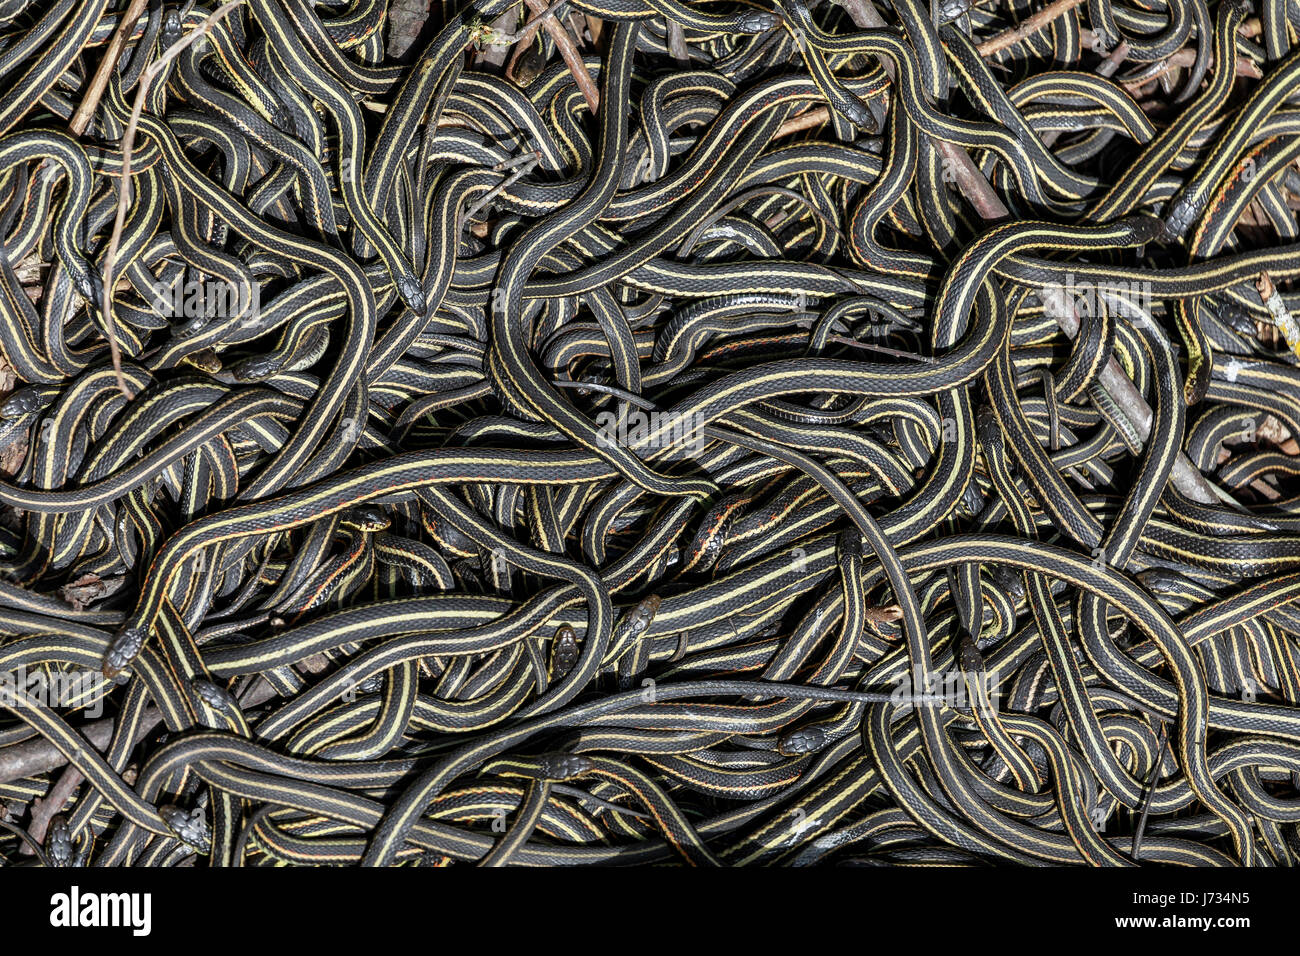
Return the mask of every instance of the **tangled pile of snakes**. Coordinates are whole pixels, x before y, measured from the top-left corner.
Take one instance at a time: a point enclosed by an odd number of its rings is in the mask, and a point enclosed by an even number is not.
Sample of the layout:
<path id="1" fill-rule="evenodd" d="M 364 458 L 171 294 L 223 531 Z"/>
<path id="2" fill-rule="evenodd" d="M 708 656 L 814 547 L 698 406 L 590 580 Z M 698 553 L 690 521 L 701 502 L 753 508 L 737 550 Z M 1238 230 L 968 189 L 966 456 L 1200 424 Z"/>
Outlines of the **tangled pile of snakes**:
<path id="1" fill-rule="evenodd" d="M 859 865 L 1291 866 L 1300 863 L 1300 9 L 1288 0 L 379 0 L 0 0 L 0 866 Z"/>

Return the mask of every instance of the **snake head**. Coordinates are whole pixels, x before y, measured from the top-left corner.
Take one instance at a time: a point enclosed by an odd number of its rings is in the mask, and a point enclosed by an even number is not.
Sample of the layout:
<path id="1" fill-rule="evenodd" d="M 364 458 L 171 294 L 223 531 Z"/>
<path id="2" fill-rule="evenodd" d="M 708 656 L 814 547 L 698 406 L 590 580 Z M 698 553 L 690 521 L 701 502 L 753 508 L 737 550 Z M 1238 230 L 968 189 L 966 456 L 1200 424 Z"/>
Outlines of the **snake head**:
<path id="1" fill-rule="evenodd" d="M 774 12 L 759 10 L 752 10 L 738 14 L 736 20 L 736 28 L 740 33 L 753 34 L 762 33 L 779 25 L 781 20 Z"/>
<path id="2" fill-rule="evenodd" d="M 346 527 L 368 533 L 375 533 L 386 530 L 390 527 L 391 520 L 388 514 L 379 505 L 367 504 L 348 509 L 342 516 L 341 523 Z"/>
<path id="3" fill-rule="evenodd" d="M 27 387 L 13 392 L 0 403 L 0 419 L 8 421 L 21 419 L 28 414 L 37 411 L 40 394 L 35 388 Z"/>
<path id="4" fill-rule="evenodd" d="M 513 79 L 520 87 L 526 87 L 530 84 L 545 70 L 546 62 L 542 50 L 536 46 L 531 46 L 520 57 L 515 64 Z"/>
<path id="5" fill-rule="evenodd" d="M 964 632 L 960 635 L 958 649 L 958 660 L 961 670 L 969 674 L 978 674 L 984 670 L 984 659 L 975 642 L 968 633 Z"/>
<path id="6" fill-rule="evenodd" d="M 102 672 L 106 678 L 117 679 L 119 675 L 135 658 L 143 646 L 145 638 L 145 631 L 139 627 L 129 626 L 119 632 L 106 654 Z"/>
<path id="7" fill-rule="evenodd" d="M 594 763 L 590 758 L 580 755 L 560 752 L 543 755 L 540 759 L 540 773 L 547 780 L 568 780 L 591 772 L 594 768 Z"/>
<path id="8" fill-rule="evenodd" d="M 958 21 L 969 13 L 971 6 L 970 0 L 941 0 L 938 6 L 939 19 L 941 25 Z"/>
<path id="9" fill-rule="evenodd" d="M 94 310 L 100 308 L 103 298 L 104 290 L 102 278 L 96 268 L 88 263 L 84 263 L 82 268 L 70 270 L 77 290 L 87 301 Z"/>
<path id="10" fill-rule="evenodd" d="M 1186 580 L 1181 574 L 1169 569 L 1157 567 L 1144 569 L 1136 574 L 1137 580 L 1147 589 L 1158 594 L 1177 594 L 1186 584 Z"/>
<path id="11" fill-rule="evenodd" d="M 51 820 L 46 843 L 46 852 L 51 865 L 57 867 L 69 867 L 74 865 L 76 855 L 72 837 L 72 832 L 64 816 L 58 815 Z"/>
<path id="12" fill-rule="evenodd" d="M 1196 363 L 1189 362 L 1189 373 L 1183 387 L 1183 399 L 1186 406 L 1191 407 L 1203 400 L 1208 392 L 1211 382 L 1211 364 L 1203 359 Z"/>
<path id="13" fill-rule="evenodd" d="M 629 625 L 634 635 L 639 635 L 648 629 L 661 605 L 662 600 L 657 594 L 650 594 L 643 598 L 629 614 Z"/>
<path id="14" fill-rule="evenodd" d="M 778 743 L 778 752 L 786 756 L 795 756 L 815 752 L 823 748 L 826 742 L 826 736 L 824 731 L 816 725 L 808 725 L 788 732 L 781 737 Z"/>
<path id="15" fill-rule="evenodd" d="M 961 503 L 969 515 L 974 516 L 979 514 L 983 510 L 985 498 L 981 493 L 976 482 L 970 482 L 963 493 Z"/>
<path id="16" fill-rule="evenodd" d="M 281 370 L 283 363 L 273 356 L 252 356 L 234 363 L 229 369 L 229 374 L 232 380 L 241 383 L 254 383 L 263 381 L 275 375 Z"/>
<path id="17" fill-rule="evenodd" d="M 159 808 L 159 814 L 167 825 L 183 843 L 199 852 L 209 852 L 211 847 L 211 832 L 208 826 L 205 813 L 198 808 L 188 812 L 176 806 L 167 805 Z"/>
<path id="18" fill-rule="evenodd" d="M 182 357 L 181 362 L 211 375 L 216 375 L 222 371 L 222 364 L 219 356 L 212 348 L 206 348 Z"/>
<path id="19" fill-rule="evenodd" d="M 180 39 L 183 32 L 183 15 L 179 7 L 171 6 L 164 11 L 159 35 L 160 47 L 165 50 Z"/>
<path id="20" fill-rule="evenodd" d="M 420 283 L 413 275 L 408 273 L 397 277 L 396 282 L 398 291 L 404 303 L 416 314 L 422 316 L 426 315 L 427 309 L 427 301 Z"/>
<path id="21" fill-rule="evenodd" d="M 1162 237 L 1167 241 L 1175 241 L 1184 235 L 1201 212 L 1202 204 L 1199 197 L 1190 193 L 1177 196 L 1173 202 L 1168 206 L 1165 212 Z"/>
<path id="22" fill-rule="evenodd" d="M 991 565 L 989 569 L 989 577 L 996 584 L 998 588 L 1010 595 L 1017 601 L 1024 599 L 1026 595 L 1023 574 L 1000 565 Z"/>
<path id="23" fill-rule="evenodd" d="M 550 664 L 552 673 L 552 678 L 557 680 L 563 678 L 577 665 L 580 655 L 580 651 L 575 631 L 570 625 L 565 624 L 557 628 L 553 641 Z"/>
<path id="24" fill-rule="evenodd" d="M 852 556 L 861 557 L 863 552 L 862 547 L 861 533 L 855 529 L 842 531 L 837 538 L 837 548 L 841 556 Z"/>
<path id="25" fill-rule="evenodd" d="M 296 123 L 293 115 L 288 108 L 276 103 L 272 108 L 270 114 L 271 123 L 283 131 L 292 135 L 297 135 Z"/>
<path id="26" fill-rule="evenodd" d="M 1153 216 L 1140 215 L 1131 217 L 1126 220 L 1133 232 L 1134 245 L 1142 245 L 1160 239 L 1166 232 L 1166 223 Z"/>
<path id="27" fill-rule="evenodd" d="M 981 444 L 993 447 L 1002 447 L 1002 433 L 994 411 L 989 405 L 980 405 L 976 415 L 976 423 L 977 433 Z"/>
<path id="28" fill-rule="evenodd" d="M 875 118 L 867 106 L 857 97 L 850 94 L 842 112 L 845 118 L 854 125 L 870 133 L 876 132 L 878 129 Z"/>
<path id="29" fill-rule="evenodd" d="M 237 705 L 235 698 L 226 690 L 213 682 L 199 678 L 190 680 L 190 685 L 195 697 L 207 706 L 216 711 L 221 712 L 236 709 Z"/>

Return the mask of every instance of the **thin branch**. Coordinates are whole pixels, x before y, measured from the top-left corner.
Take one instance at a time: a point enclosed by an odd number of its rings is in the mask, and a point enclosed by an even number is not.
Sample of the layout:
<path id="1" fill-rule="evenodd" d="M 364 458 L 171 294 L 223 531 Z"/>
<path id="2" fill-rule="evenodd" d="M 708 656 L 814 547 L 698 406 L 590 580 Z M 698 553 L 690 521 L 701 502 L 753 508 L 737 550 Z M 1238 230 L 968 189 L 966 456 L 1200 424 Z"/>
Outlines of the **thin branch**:
<path id="1" fill-rule="evenodd" d="M 773 136 L 774 139 L 781 138 L 801 131 L 820 126 L 830 119 L 829 109 L 825 107 L 816 107 L 783 122 Z"/>
<path id="2" fill-rule="evenodd" d="M 1141 845 L 1158 779 L 1160 775 L 1160 766 L 1166 752 L 1168 744 L 1167 729 L 1163 721 L 1160 723 L 1159 742 L 1159 747 L 1145 790 L 1141 805 L 1140 816 L 1133 837 L 1131 855 L 1136 862 L 1140 857 Z"/>
<path id="3" fill-rule="evenodd" d="M 121 369 L 121 355 L 117 342 L 116 327 L 112 305 L 115 280 L 114 269 L 130 199 L 131 161 L 138 124 L 143 111 L 145 99 L 154 79 L 182 52 L 191 44 L 208 33 L 218 22 L 244 1 L 230 0 L 211 14 L 194 29 L 171 45 L 160 57 L 146 68 L 140 78 L 130 118 L 122 140 L 123 163 L 114 224 L 104 262 L 102 311 L 104 316 L 111 357 L 119 389 L 128 399 L 134 397 L 126 386 Z"/>
<path id="4" fill-rule="evenodd" d="M 600 48 L 601 41 L 604 30 L 604 21 L 591 14 L 583 14 L 587 27 L 587 31 L 590 37 L 593 47 Z"/>
<path id="5" fill-rule="evenodd" d="M 961 194 L 972 206 L 982 219 L 998 221 L 1009 218 L 1009 211 L 983 175 L 963 149 L 955 144 L 946 141 L 934 140 L 935 145 L 945 165 L 945 172 L 950 173 Z"/>
<path id="6" fill-rule="evenodd" d="M 542 154 L 538 150 L 534 150 L 493 166 L 494 171 L 513 170 L 510 174 L 478 200 L 463 216 L 461 222 L 472 222 L 475 216 L 497 196 L 524 176 L 540 161 Z"/>
<path id="7" fill-rule="evenodd" d="M 1015 27 L 1007 30 L 979 44 L 976 49 L 983 56 L 990 56 L 1017 44 L 1041 30 L 1056 19 L 1082 4 L 1084 0 L 1053 0 L 1055 1 L 1028 18 Z"/>
<path id="8" fill-rule="evenodd" d="M 566 27 L 556 17 L 545 17 L 544 25 L 582 92 L 592 114 L 596 115 L 599 105 L 599 92 L 591 76 L 587 70 L 582 56 L 578 52 Z M 548 11 L 548 4 L 543 0 L 525 0 L 530 9 L 540 17 Z"/>
<path id="9" fill-rule="evenodd" d="M 51 822 L 71 797 L 73 793 L 85 778 L 81 771 L 75 766 L 67 765 L 58 779 L 45 796 L 37 801 L 32 811 L 28 832 L 37 844 L 43 844 Z M 29 847 L 21 851 L 25 855 L 32 855 Z"/>
<path id="10" fill-rule="evenodd" d="M 965 198 L 983 219 L 999 221 L 1009 218 L 1010 212 L 965 151 L 954 144 L 933 140 Z M 1143 441 L 1149 437 L 1153 414 L 1140 391 L 1136 388 L 1116 359 L 1111 358 L 1099 377 L 1100 383 L 1124 412 Z M 1219 503 L 1221 498 L 1184 454 L 1179 452 L 1172 466 L 1170 480 L 1183 494 L 1201 503 Z M 1079 317 L 1071 305 L 1066 303 L 1066 308 L 1050 310 L 1059 327 L 1071 338 L 1077 337 L 1079 327 Z M 864 19 L 884 23 L 871 0 L 852 0 L 871 11 Z M 877 25 L 865 22 L 860 26 Z"/>
<path id="11" fill-rule="evenodd" d="M 543 25 L 549 21 L 568 0 L 555 0 L 543 12 L 533 17 L 522 29 L 515 33 L 505 33 L 492 29 L 485 31 L 480 39 L 483 44 L 493 46 L 508 46 L 529 41 Z"/>
<path id="12" fill-rule="evenodd" d="M 839 4 L 848 12 L 855 25 L 861 28 L 877 29 L 887 27 L 887 23 L 869 0 L 839 0 Z M 893 66 L 892 61 L 884 61 L 887 73 L 893 77 Z"/>
<path id="13" fill-rule="evenodd" d="M 1193 48 L 1184 47 L 1163 60 L 1152 64 L 1145 70 L 1135 75 L 1120 77 L 1118 82 L 1130 90 L 1142 87 L 1166 75 L 1174 69 L 1189 67 L 1194 63 L 1197 54 Z M 1240 77 L 1260 79 L 1264 74 L 1255 63 L 1245 56 L 1237 56 L 1235 66 L 1235 74 Z M 1212 54 L 1207 61 L 1207 69 L 1216 68 Z"/>
<path id="14" fill-rule="evenodd" d="M 0 783 L 47 772 L 65 764 L 69 765 L 42 801 L 35 806 L 32 813 L 33 826 L 32 831 L 38 840 L 42 839 L 52 817 L 56 815 L 69 798 L 72 791 L 85 779 L 72 761 L 85 756 L 86 752 L 80 743 L 76 745 L 74 756 L 70 757 L 44 738 L 5 748 L 0 753 Z M 115 732 L 116 718 L 106 718 L 83 725 L 75 730 L 77 735 L 90 748 L 101 753 L 106 751 Z M 161 710 L 150 706 L 141 715 L 131 741 L 132 747 L 143 739 L 164 719 Z M 18 707 L 34 706 L 25 699 Z"/>
<path id="15" fill-rule="evenodd" d="M 522 59 L 533 47 L 532 40 L 545 21 L 551 18 L 567 0 L 555 0 L 542 16 L 534 16 L 518 33 L 494 37 L 492 42 L 512 45 L 512 51 L 506 67 L 506 76 L 521 86 L 526 86 L 532 81 L 533 75 L 522 76 L 520 72 Z"/>
<path id="16" fill-rule="evenodd" d="M 681 24 L 674 20 L 668 20 L 667 43 L 668 52 L 681 67 L 688 68 L 690 62 L 684 36 L 684 30 Z"/>
<path id="17" fill-rule="evenodd" d="M 39 737 L 0 749 L 0 785 L 55 770 L 69 763 L 66 756 L 45 738 Z M 101 752 L 107 750 L 115 729 L 116 717 L 106 717 L 77 727 L 77 732 L 92 746 Z M 278 692 L 269 684 L 262 681 L 240 700 L 240 707 L 250 709 L 277 696 Z M 143 740 L 162 720 L 162 712 L 151 706 L 143 714 L 133 741 L 133 746 Z"/>
<path id="18" fill-rule="evenodd" d="M 1130 45 L 1126 40 L 1122 40 L 1096 69 L 1098 75 L 1109 78 L 1117 71 L 1127 57 L 1130 50 Z"/>
<path id="19" fill-rule="evenodd" d="M 67 764 L 67 758 L 51 743 L 42 737 L 0 749 L 0 784 L 7 783 L 48 772 Z M 101 751 L 107 748 L 114 729 L 114 718 L 104 718 L 79 727 L 78 731 L 92 746 Z"/>
<path id="20" fill-rule="evenodd" d="M 122 51 L 135 25 L 144 13 L 148 0 L 131 0 L 108 45 L 103 58 L 82 100 L 69 125 L 74 135 L 79 137 L 84 134 L 97 108 Z"/>

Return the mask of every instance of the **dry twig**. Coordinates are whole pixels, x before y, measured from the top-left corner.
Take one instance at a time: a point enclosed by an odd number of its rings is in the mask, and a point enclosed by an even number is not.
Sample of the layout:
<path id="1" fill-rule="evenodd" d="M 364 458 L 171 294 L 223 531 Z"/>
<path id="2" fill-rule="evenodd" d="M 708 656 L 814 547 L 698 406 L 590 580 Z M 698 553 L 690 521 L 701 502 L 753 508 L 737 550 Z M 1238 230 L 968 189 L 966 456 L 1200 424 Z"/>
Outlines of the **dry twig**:
<path id="1" fill-rule="evenodd" d="M 545 16 L 543 24 L 556 44 L 557 48 L 582 92 L 592 114 L 596 115 L 599 105 L 599 92 L 590 74 L 587 70 L 582 56 L 577 50 L 567 29 L 558 19 L 552 16 Z M 540 18 L 549 11 L 545 0 L 525 0 L 530 9 Z"/>
<path id="2" fill-rule="evenodd" d="M 145 10 L 148 0 L 131 0 L 109 43 L 102 60 L 77 110 L 70 121 L 70 128 L 74 135 L 81 136 L 89 125 L 127 40 Z"/>
<path id="3" fill-rule="evenodd" d="M 85 778 L 81 771 L 73 765 L 68 765 L 46 795 L 34 803 L 27 832 L 37 844 L 43 843 L 51 822 L 71 797 L 75 790 Z M 25 846 L 19 851 L 24 855 L 34 855 L 32 848 Z"/>
<path id="4" fill-rule="evenodd" d="M 1054 2 L 1035 13 L 1013 28 L 1007 30 L 979 44 L 977 50 L 983 56 L 990 56 L 1015 45 L 1042 29 L 1056 19 L 1082 4 L 1084 0 L 1054 0 Z"/>
<path id="5" fill-rule="evenodd" d="M 173 44 L 141 73 L 130 118 L 122 140 L 123 166 L 119 186 L 117 208 L 103 267 L 103 300 L 101 305 L 104 317 L 112 362 L 120 391 L 129 399 L 133 396 L 126 386 L 121 369 L 121 356 L 118 344 L 112 303 L 115 279 L 114 272 L 121 236 L 130 199 L 131 161 L 136 133 L 146 97 L 154 79 L 182 52 L 191 44 L 205 35 L 223 18 L 244 1 L 230 0 L 211 14 L 194 29 Z"/>
<path id="6" fill-rule="evenodd" d="M 934 141 L 962 194 L 983 219 L 1000 221 L 1009 218 L 1009 211 L 966 152 L 955 144 Z M 1100 376 L 1100 382 L 1129 419 L 1137 433 L 1144 441 L 1149 436 L 1153 414 L 1150 407 L 1116 360 L 1112 358 Z M 1181 451 L 1173 463 L 1170 479 L 1181 492 L 1196 501 L 1204 503 L 1219 503 L 1221 498 Z M 1058 325 L 1071 339 L 1078 335 L 1079 318 L 1073 307 L 1067 304 L 1066 308 L 1052 311 Z M 871 9 L 872 19 L 884 23 L 870 0 L 853 0 Z"/>

